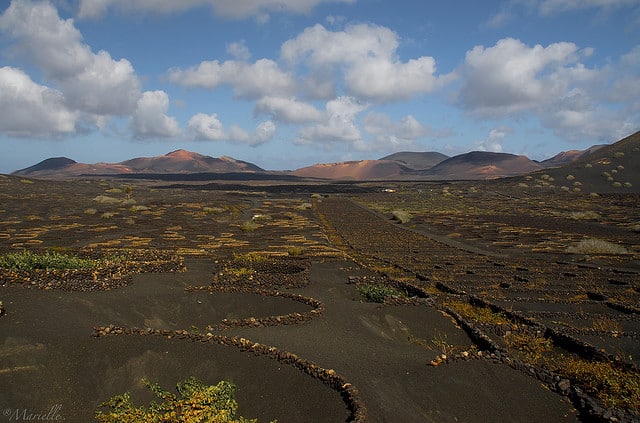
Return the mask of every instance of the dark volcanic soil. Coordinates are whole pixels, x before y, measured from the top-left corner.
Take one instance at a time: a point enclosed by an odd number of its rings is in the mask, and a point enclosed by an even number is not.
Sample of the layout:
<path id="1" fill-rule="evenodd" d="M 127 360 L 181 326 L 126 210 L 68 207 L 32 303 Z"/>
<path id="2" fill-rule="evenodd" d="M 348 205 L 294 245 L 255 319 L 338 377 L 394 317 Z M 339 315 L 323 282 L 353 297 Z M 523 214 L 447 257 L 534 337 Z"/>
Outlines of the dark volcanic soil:
<path id="1" fill-rule="evenodd" d="M 68 421 L 90 421 L 99 403 L 129 390 L 137 404 L 147 403 L 152 398 L 140 381 L 144 376 L 168 389 L 192 374 L 210 384 L 226 378 L 238 385 L 237 397 L 242 416 L 284 422 L 328 421 L 417 422 L 508 422 L 579 421 L 593 411 L 593 404 L 581 405 L 561 378 L 551 376 L 541 367 L 522 365 L 517 351 L 504 349 L 506 328 L 478 323 L 475 330 L 447 306 L 453 302 L 490 305 L 514 318 L 508 331 L 537 331 L 555 341 L 569 337 L 562 347 L 573 353 L 577 348 L 606 360 L 617 353 L 637 359 L 640 291 L 637 267 L 640 242 L 634 225 L 640 218 L 624 197 L 612 204 L 589 197 L 561 197 L 513 200 L 519 207 L 505 214 L 505 198 L 516 193 L 497 185 L 483 192 L 467 185 L 405 184 L 405 191 L 387 195 L 380 185 L 329 197 L 310 196 L 313 187 L 273 190 L 199 187 L 159 189 L 145 182 L 137 182 L 129 199 L 119 181 L 30 181 L 1 178 L 0 253 L 48 248 L 81 255 L 112 257 L 128 252 L 129 262 L 117 284 L 101 272 L 72 289 L 79 273 L 40 272 L 31 275 L 0 270 L 0 299 L 6 312 L 0 319 L 0 410 L 45 412 L 60 403 L 59 414 Z M 385 305 L 364 302 L 356 287 L 364 281 L 380 281 L 406 289 L 418 298 L 389 300 Z M 566 248 L 584 237 L 597 237 L 625 245 L 626 255 L 569 255 Z M 389 220 L 391 209 L 410 209 L 415 219 L 403 226 Z M 575 207 L 587 209 L 590 203 L 601 218 L 596 222 L 585 221 L 581 214 L 568 217 Z M 630 421 L 628 410 L 619 412 L 620 419 Z"/>

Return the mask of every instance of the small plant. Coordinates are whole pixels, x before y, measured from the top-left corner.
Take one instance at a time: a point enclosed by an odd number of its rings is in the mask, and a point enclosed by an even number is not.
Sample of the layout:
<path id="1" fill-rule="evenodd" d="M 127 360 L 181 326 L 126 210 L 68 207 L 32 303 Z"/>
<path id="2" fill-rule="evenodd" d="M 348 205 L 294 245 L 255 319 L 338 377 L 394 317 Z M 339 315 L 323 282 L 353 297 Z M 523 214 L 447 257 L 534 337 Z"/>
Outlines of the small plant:
<path id="1" fill-rule="evenodd" d="M 545 353 L 552 351 L 553 345 L 551 340 L 541 335 L 535 334 L 529 334 L 521 332 L 511 332 L 503 338 L 508 349 L 516 351 L 524 357 L 527 362 L 536 363 L 541 359 Z"/>
<path id="2" fill-rule="evenodd" d="M 257 230 L 260 226 L 259 224 L 252 220 L 248 220 L 243 222 L 240 224 L 240 229 L 243 231 L 247 232 L 251 232 Z"/>
<path id="3" fill-rule="evenodd" d="M 118 204 L 122 201 L 118 199 L 113 197 L 103 195 L 99 195 L 92 199 L 95 201 L 102 204 Z"/>
<path id="4" fill-rule="evenodd" d="M 615 407 L 630 408 L 636 412 L 640 411 L 640 374 L 636 371 L 625 370 L 615 365 L 615 363 L 593 361 L 589 361 L 573 356 L 563 356 L 551 363 L 552 367 L 557 371 L 576 381 L 584 390 L 598 398 L 608 407 Z"/>
<path id="5" fill-rule="evenodd" d="M 307 210 L 312 208 L 312 204 L 310 203 L 303 203 L 301 204 L 296 206 L 295 209 L 301 211 Z"/>
<path id="6" fill-rule="evenodd" d="M 150 209 L 146 206 L 142 205 L 135 205 L 129 209 L 131 212 L 146 211 Z"/>
<path id="7" fill-rule="evenodd" d="M 152 383 L 145 379 L 141 381 L 156 396 L 163 401 L 159 403 L 153 402 L 147 407 L 142 406 L 137 407 L 133 404 L 129 393 L 115 396 L 100 405 L 95 413 L 96 421 L 104 423 L 172 422 L 186 422 L 195 423 L 204 422 L 227 423 L 256 423 L 258 419 L 248 419 L 237 415 L 238 406 L 235 396 L 236 387 L 232 382 L 222 381 L 215 385 L 208 386 L 194 377 L 191 377 L 177 384 L 176 388 L 178 395 L 162 389 L 158 384 Z M 107 412 L 100 410 L 100 408 L 109 408 Z"/>
<path id="8" fill-rule="evenodd" d="M 412 217 L 410 213 L 406 211 L 402 210 L 395 210 L 392 212 L 393 220 L 394 220 L 398 221 L 403 224 L 408 223 L 411 219 Z"/>
<path id="9" fill-rule="evenodd" d="M 601 220 L 601 215 L 598 213 L 594 211 L 577 211 L 575 212 L 571 212 L 569 215 L 572 219 L 577 220 Z"/>
<path id="10" fill-rule="evenodd" d="M 233 259 L 234 263 L 257 263 L 264 262 L 268 260 L 268 256 L 262 253 L 253 251 L 255 252 L 250 252 L 243 254 L 234 254 Z"/>
<path id="11" fill-rule="evenodd" d="M 615 158 L 621 158 L 625 156 L 624 152 L 615 152 L 614 155 Z"/>
<path id="12" fill-rule="evenodd" d="M 31 271 L 37 269 L 83 269 L 95 267 L 96 263 L 92 260 L 79 258 L 53 251 L 47 251 L 43 253 L 36 253 L 26 250 L 18 253 L 11 253 L 0 256 L 0 268 Z"/>
<path id="13" fill-rule="evenodd" d="M 492 324 L 496 324 L 500 325 L 505 324 L 509 324 L 510 320 L 501 312 L 495 312 L 487 307 L 480 307 L 472 305 L 466 302 L 458 301 L 447 301 L 443 305 L 457 312 L 465 318 L 473 320 L 479 323 Z"/>
<path id="14" fill-rule="evenodd" d="M 364 285 L 361 285 L 357 287 L 360 294 L 367 302 L 384 303 L 386 296 L 405 296 L 405 293 L 395 288 L 389 286 L 377 284 L 368 284 Z"/>
<path id="15" fill-rule="evenodd" d="M 89 208 L 84 211 L 84 213 L 88 215 L 95 215 L 97 213 L 97 209 L 93 208 Z"/>
<path id="16" fill-rule="evenodd" d="M 273 218 L 269 215 L 265 214 L 254 214 L 251 220 L 255 222 L 266 221 L 268 221 L 272 219 Z"/>
<path id="17" fill-rule="evenodd" d="M 204 213 L 211 214 L 220 214 L 224 212 L 225 210 L 224 208 L 218 207 L 204 207 L 203 210 Z"/>
<path id="18" fill-rule="evenodd" d="M 592 238 L 582 240 L 575 245 L 568 248 L 566 252 L 578 254 L 626 254 L 628 253 L 627 249 L 620 245 L 608 241 Z"/>
<path id="19" fill-rule="evenodd" d="M 437 332 L 431 340 L 432 345 L 436 348 L 441 351 L 441 353 L 447 356 L 452 355 L 456 349 L 455 345 L 448 342 L 447 335 Z"/>
<path id="20" fill-rule="evenodd" d="M 305 250 L 301 247 L 292 246 L 292 247 L 287 248 L 287 252 L 289 256 L 299 256 L 303 255 L 304 251 Z"/>
<path id="21" fill-rule="evenodd" d="M 612 333 L 617 333 L 622 332 L 622 327 L 621 323 L 617 321 L 607 317 L 602 317 L 595 319 L 593 319 L 592 323 L 592 327 L 594 330 Z"/>
<path id="22" fill-rule="evenodd" d="M 109 219 L 116 215 L 112 212 L 104 212 L 101 216 L 101 218 L 105 219 Z"/>

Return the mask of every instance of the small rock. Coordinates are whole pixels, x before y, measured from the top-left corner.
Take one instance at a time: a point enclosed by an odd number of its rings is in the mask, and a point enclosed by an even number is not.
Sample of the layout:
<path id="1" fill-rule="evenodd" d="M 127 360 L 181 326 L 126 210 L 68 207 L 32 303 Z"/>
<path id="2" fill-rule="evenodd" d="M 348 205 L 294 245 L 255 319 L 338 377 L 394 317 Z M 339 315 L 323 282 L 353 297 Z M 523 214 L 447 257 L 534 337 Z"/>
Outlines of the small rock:
<path id="1" fill-rule="evenodd" d="M 557 385 L 561 392 L 566 392 L 568 391 L 570 387 L 570 383 L 569 380 L 565 379 L 563 379 L 559 381 Z"/>

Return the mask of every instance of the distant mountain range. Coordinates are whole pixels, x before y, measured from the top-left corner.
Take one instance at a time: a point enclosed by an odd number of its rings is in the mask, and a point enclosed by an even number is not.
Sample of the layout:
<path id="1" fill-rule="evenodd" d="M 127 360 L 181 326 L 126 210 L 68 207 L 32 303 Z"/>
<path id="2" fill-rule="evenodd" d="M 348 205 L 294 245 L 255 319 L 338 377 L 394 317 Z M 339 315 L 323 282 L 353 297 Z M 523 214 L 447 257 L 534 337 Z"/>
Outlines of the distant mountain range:
<path id="1" fill-rule="evenodd" d="M 184 150 L 177 150 L 162 156 L 135 158 L 118 163 L 104 163 L 88 164 L 80 163 L 65 157 L 49 158 L 33 166 L 13 172 L 13 175 L 37 178 L 69 178 L 85 176 L 115 176 L 174 175 L 174 179 L 179 179 L 180 175 L 237 173 L 246 174 L 260 174 L 261 178 L 271 175 L 304 178 L 318 178 L 336 180 L 482 180 L 522 175 L 549 168 L 563 166 L 591 156 L 607 146 L 598 145 L 583 151 L 574 150 L 560 153 L 549 159 L 540 162 L 531 160 L 525 156 L 502 153 L 484 152 L 476 151 L 451 157 L 435 152 L 399 152 L 374 160 L 365 160 L 313 165 L 290 171 L 267 171 L 254 164 L 225 156 L 216 158 Z"/>

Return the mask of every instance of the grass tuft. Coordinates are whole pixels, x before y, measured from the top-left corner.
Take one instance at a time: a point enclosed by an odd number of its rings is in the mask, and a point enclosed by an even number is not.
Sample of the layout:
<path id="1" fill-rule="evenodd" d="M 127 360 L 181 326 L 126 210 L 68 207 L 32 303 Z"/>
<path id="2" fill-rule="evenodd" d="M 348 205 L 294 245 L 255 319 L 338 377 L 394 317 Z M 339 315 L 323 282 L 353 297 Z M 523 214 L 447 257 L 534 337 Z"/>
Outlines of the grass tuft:
<path id="1" fill-rule="evenodd" d="M 627 254 L 628 250 L 622 246 L 608 241 L 592 238 L 582 240 L 575 245 L 568 248 L 566 252 L 578 254 Z"/>

